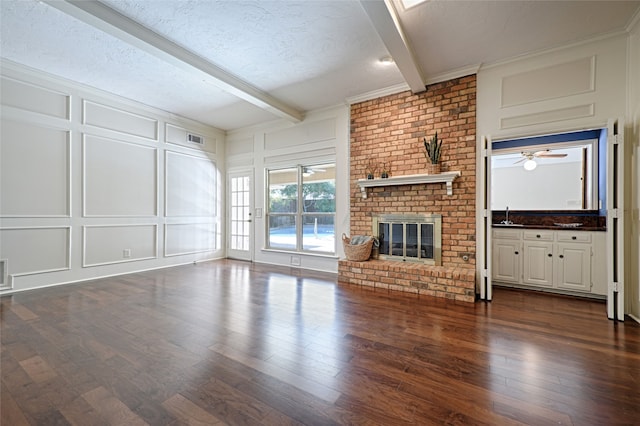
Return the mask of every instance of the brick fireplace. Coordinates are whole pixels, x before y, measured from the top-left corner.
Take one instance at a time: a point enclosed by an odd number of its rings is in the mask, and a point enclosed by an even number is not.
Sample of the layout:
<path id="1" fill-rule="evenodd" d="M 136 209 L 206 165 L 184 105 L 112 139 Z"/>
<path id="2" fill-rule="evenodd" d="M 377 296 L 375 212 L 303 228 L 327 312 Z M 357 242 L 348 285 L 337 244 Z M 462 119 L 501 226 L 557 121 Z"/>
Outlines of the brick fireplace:
<path id="1" fill-rule="evenodd" d="M 425 92 L 418 94 L 404 92 L 351 105 L 350 180 L 351 185 L 350 220 L 351 235 L 372 235 L 373 218 L 382 215 L 441 215 L 441 251 L 439 264 L 383 259 L 356 262 L 339 260 L 339 278 L 341 282 L 472 302 L 475 300 L 475 266 L 476 104 L 476 76 L 472 75 L 428 86 Z M 365 178 L 367 167 L 375 163 L 387 169 L 392 177 L 426 173 L 426 160 L 423 153 L 422 137 L 432 137 L 435 131 L 444 140 L 441 159 L 443 171 L 459 171 L 461 175 L 453 181 L 453 192 L 450 196 L 444 183 L 401 184 L 368 188 L 365 199 L 356 181 Z"/>

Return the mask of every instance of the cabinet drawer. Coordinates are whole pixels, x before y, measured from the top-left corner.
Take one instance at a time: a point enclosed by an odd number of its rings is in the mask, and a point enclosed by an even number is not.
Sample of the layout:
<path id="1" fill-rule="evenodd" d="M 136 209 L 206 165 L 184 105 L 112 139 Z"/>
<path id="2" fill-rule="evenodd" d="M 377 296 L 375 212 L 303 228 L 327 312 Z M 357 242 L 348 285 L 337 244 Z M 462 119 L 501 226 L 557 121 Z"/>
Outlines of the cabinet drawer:
<path id="1" fill-rule="evenodd" d="M 529 230 L 525 230 L 523 234 L 525 240 L 542 241 L 554 241 L 554 231 Z"/>
<path id="2" fill-rule="evenodd" d="M 583 231 L 583 232 L 559 231 L 558 230 L 557 237 L 557 242 L 569 242 L 590 243 L 591 241 L 591 233 Z"/>
<path id="3" fill-rule="evenodd" d="M 494 229 L 492 234 L 494 239 L 520 240 L 521 236 L 521 231 L 519 230 L 496 229 Z"/>

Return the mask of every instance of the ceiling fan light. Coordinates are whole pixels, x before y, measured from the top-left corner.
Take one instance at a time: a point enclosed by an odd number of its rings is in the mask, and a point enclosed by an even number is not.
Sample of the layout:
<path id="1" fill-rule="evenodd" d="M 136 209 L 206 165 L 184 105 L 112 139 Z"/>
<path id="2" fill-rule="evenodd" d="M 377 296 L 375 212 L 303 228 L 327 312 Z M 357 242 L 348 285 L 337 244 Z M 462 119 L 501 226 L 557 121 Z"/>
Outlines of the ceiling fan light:
<path id="1" fill-rule="evenodd" d="M 537 166 L 537 164 L 534 160 L 530 159 L 528 159 L 528 160 L 524 162 L 523 166 L 525 170 L 530 171 L 534 170 Z"/>

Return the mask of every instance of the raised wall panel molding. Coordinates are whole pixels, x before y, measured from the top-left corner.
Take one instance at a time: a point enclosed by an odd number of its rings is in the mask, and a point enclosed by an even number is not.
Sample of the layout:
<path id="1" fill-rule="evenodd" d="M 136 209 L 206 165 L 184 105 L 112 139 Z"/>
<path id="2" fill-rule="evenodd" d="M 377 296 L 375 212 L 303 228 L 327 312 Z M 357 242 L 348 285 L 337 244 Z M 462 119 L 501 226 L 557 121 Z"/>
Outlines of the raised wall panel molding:
<path id="1" fill-rule="evenodd" d="M 0 217 L 33 218 L 49 218 L 70 217 L 71 207 L 71 133 L 67 130 L 27 122 L 8 120 L 3 117 L 1 129 L 2 157 L 0 155 Z"/>
<path id="2" fill-rule="evenodd" d="M 17 108 L 26 111 L 49 116 L 66 120 L 70 120 L 70 95 L 56 91 L 33 84 L 2 76 L 0 86 L 1 91 L 0 98 L 2 104 L 11 107 Z"/>
<path id="3" fill-rule="evenodd" d="M 446 183 L 447 195 L 453 195 L 453 189 L 452 184 L 455 179 L 462 174 L 460 171 L 453 171 L 451 172 L 445 172 L 438 174 L 420 174 L 399 176 L 386 178 L 372 179 L 359 179 L 357 183 L 361 190 L 362 198 L 367 198 L 366 188 L 404 185 L 423 184 Z"/>
<path id="4" fill-rule="evenodd" d="M 100 128 L 147 139 L 157 141 L 158 137 L 158 120 L 156 119 L 90 101 L 85 99 L 83 102 L 83 124 L 89 125 Z"/>
<path id="5" fill-rule="evenodd" d="M 500 125 L 501 129 L 505 129 L 521 127 L 569 120 L 590 117 L 595 114 L 595 103 L 589 103 L 589 104 L 573 106 L 564 108 L 552 109 L 547 109 L 543 111 L 532 113 L 505 117 L 500 120 Z"/>
<path id="6" fill-rule="evenodd" d="M 335 147 L 329 147 L 317 146 L 317 148 L 302 152 L 296 152 L 292 153 L 291 150 L 281 150 L 277 152 L 272 152 L 264 156 L 264 164 L 271 168 L 285 168 L 292 167 L 292 165 L 303 164 L 307 165 L 312 164 L 316 164 L 336 161 L 336 152 Z"/>
<path id="7" fill-rule="evenodd" d="M 298 126 L 272 132 L 265 133 L 264 138 L 264 151 L 272 151 L 280 149 L 294 149 L 300 151 L 309 149 L 302 146 L 322 142 L 335 140 L 336 136 L 336 118 L 330 118 L 328 119 L 311 122 L 306 124 L 304 123 Z"/>
<path id="8" fill-rule="evenodd" d="M 204 222 L 200 223 L 175 223 L 165 224 L 164 241 L 164 256 L 168 257 L 209 252 L 217 250 L 217 224 L 214 222 Z M 176 230 L 181 228 L 181 232 Z"/>
<path id="9" fill-rule="evenodd" d="M 158 225 L 154 223 L 137 223 L 139 224 L 105 225 L 87 225 L 83 228 L 82 267 L 90 267 L 131 262 L 158 258 Z M 93 236 L 88 235 L 93 231 L 102 232 L 95 237 L 98 242 L 92 245 Z M 124 250 L 129 250 L 128 256 L 124 255 Z"/>
<path id="10" fill-rule="evenodd" d="M 83 163 L 82 167 L 83 205 L 83 216 L 88 217 L 156 217 L 158 210 L 158 148 L 124 141 L 85 134 L 83 138 Z M 132 186 L 131 182 L 136 182 L 136 186 Z"/>
<path id="11" fill-rule="evenodd" d="M 22 226 L 18 227 L 0 227 L 0 258 L 8 259 L 8 268 L 6 272 L 10 276 L 15 277 L 45 273 L 70 270 L 71 260 L 71 240 L 72 228 L 68 226 Z"/>
<path id="12" fill-rule="evenodd" d="M 215 162 L 204 155 L 193 155 L 169 150 L 165 150 L 165 217 L 214 217 L 216 213 L 216 205 L 219 196 L 217 175 L 219 171 Z M 184 194 L 188 194 L 192 197 L 188 200 L 184 198 Z"/>
<path id="13" fill-rule="evenodd" d="M 563 63 L 551 65 L 520 73 L 504 76 L 501 81 L 501 107 L 508 107 L 553 99 L 564 98 L 570 96 L 595 91 L 596 55 Z"/>

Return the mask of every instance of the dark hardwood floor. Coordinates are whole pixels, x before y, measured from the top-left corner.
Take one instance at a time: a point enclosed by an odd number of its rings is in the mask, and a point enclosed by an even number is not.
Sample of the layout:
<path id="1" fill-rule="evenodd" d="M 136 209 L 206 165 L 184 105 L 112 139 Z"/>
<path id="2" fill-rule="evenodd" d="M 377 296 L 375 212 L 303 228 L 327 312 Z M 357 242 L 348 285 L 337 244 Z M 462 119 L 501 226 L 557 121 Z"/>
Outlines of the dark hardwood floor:
<path id="1" fill-rule="evenodd" d="M 450 424 L 607 425 L 640 424 L 640 326 L 630 320 L 620 324 L 607 320 L 603 302 L 496 288 L 493 303 L 461 304 L 442 299 L 422 298 L 338 284 L 334 275 L 225 260 L 129 275 L 16 294 L 1 298 L 1 425 L 116 425 L 251 424 L 255 425 L 404 424 Z"/>

